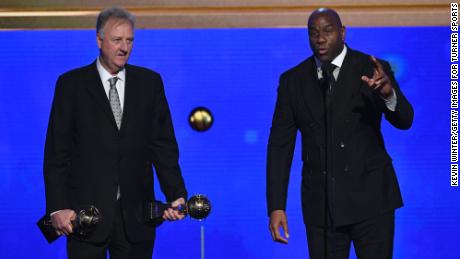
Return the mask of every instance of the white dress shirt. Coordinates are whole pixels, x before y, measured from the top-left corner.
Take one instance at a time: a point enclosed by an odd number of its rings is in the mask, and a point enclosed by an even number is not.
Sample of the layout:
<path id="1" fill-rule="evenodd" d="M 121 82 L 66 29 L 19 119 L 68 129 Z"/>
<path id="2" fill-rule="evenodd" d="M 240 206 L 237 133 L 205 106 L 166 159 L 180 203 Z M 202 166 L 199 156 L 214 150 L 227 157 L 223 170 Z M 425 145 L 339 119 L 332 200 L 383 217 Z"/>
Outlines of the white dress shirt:
<path id="1" fill-rule="evenodd" d="M 124 104 L 125 83 L 126 81 L 126 71 L 124 68 L 115 75 L 110 74 L 102 65 L 100 62 L 100 60 L 98 56 L 97 63 L 97 69 L 99 73 L 107 98 L 109 98 L 109 94 L 110 86 L 109 79 L 113 77 L 118 77 L 118 79 L 116 83 L 116 88 L 118 92 L 121 108 L 123 112 Z"/>

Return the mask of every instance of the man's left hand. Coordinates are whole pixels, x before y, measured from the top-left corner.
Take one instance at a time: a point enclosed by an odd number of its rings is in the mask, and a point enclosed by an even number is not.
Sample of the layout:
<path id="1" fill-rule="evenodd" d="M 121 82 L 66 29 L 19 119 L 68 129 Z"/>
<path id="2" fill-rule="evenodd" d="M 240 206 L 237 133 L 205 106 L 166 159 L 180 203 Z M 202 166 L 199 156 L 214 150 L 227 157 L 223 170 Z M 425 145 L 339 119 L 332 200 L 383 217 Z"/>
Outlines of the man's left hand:
<path id="1" fill-rule="evenodd" d="M 363 76 L 361 77 L 362 81 L 366 82 L 369 87 L 379 92 L 380 95 L 385 99 L 391 96 L 393 87 L 391 81 L 384 71 L 383 67 L 379 61 L 373 56 L 371 56 L 371 59 L 375 66 L 374 68 L 374 72 L 372 78 L 366 77 L 368 76 Z"/>
<path id="2" fill-rule="evenodd" d="M 171 203 L 172 208 L 168 208 L 168 209 L 164 211 L 163 215 L 163 219 L 166 220 L 171 221 L 180 220 L 184 218 L 185 216 L 186 215 L 180 212 L 181 211 L 176 210 L 179 206 L 180 205 L 185 205 L 185 199 L 183 198 L 179 198 Z"/>

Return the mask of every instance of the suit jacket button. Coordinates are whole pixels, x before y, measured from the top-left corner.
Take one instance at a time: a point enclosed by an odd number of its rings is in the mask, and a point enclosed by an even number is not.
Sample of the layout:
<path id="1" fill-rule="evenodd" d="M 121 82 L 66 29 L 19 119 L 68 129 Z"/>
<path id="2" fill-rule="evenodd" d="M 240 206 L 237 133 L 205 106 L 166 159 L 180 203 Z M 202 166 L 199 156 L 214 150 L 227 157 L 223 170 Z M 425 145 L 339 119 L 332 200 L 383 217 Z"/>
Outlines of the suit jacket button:
<path id="1" fill-rule="evenodd" d="M 328 173 L 326 171 L 322 171 L 322 174 L 325 175 Z"/>
<path id="2" fill-rule="evenodd" d="M 349 170 L 348 166 L 345 166 L 344 171 L 346 173 L 350 172 L 349 171 Z"/>
<path id="3" fill-rule="evenodd" d="M 343 143 L 342 140 L 340 143 L 340 147 L 343 148 L 345 147 L 344 141 Z"/>

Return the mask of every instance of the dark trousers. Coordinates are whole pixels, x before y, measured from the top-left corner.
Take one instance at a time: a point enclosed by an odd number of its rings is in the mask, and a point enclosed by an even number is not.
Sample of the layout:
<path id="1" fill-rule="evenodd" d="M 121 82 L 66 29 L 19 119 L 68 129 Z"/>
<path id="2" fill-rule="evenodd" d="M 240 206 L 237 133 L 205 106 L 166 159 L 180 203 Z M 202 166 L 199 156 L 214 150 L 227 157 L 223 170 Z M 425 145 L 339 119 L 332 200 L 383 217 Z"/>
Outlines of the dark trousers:
<path id="1" fill-rule="evenodd" d="M 107 241 L 102 243 L 90 243 L 81 241 L 71 237 L 67 237 L 67 251 L 69 259 L 107 259 L 107 251 L 109 254 L 111 259 L 130 259 L 134 258 L 138 259 L 152 259 L 154 240 L 138 243 L 132 243 L 127 240 L 122 217 L 121 212 L 120 202 L 117 202 L 117 206 L 112 231 Z"/>
<path id="2" fill-rule="evenodd" d="M 308 246 L 310 258 L 315 259 L 344 259 L 349 258 L 349 254 L 351 242 L 353 243 L 356 254 L 359 259 L 391 259 L 393 252 L 394 222 L 394 210 L 376 217 L 354 224 L 336 227 L 335 231 L 327 230 L 323 227 L 310 226 L 306 226 L 307 232 Z"/>

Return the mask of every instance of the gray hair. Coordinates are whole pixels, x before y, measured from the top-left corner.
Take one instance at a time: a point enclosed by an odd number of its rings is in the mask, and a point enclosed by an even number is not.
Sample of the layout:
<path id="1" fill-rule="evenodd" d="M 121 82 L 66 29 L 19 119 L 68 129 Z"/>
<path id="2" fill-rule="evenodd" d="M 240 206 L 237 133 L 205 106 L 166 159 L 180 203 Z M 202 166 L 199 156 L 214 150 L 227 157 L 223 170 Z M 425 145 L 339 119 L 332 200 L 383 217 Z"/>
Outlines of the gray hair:
<path id="1" fill-rule="evenodd" d="M 134 29 L 135 22 L 135 18 L 131 13 L 126 10 L 119 7 L 111 7 L 101 11 L 98 16 L 97 21 L 96 28 L 96 32 L 101 36 L 99 37 L 104 38 L 104 32 L 103 30 L 108 20 L 112 18 L 124 20 L 128 21 L 132 26 Z"/>

